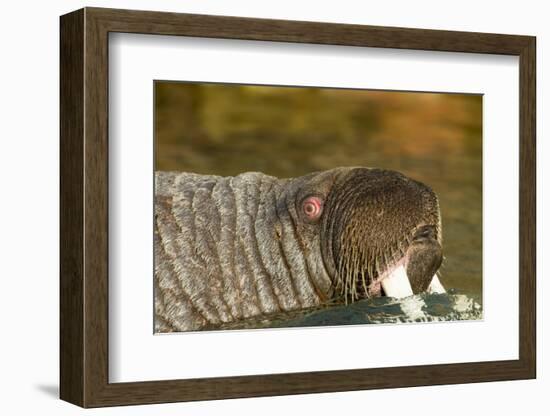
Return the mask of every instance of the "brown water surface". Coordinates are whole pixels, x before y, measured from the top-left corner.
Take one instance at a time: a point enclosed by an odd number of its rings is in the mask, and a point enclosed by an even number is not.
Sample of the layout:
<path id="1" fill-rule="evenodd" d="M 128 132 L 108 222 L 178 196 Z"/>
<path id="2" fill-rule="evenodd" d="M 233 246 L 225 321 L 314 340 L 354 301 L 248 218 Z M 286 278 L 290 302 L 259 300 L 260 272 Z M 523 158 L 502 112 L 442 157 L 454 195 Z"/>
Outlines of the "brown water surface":
<path id="1" fill-rule="evenodd" d="M 445 259 L 441 270 L 442 282 L 446 287 L 459 289 L 481 300 L 482 278 L 482 95 L 396 92 L 336 89 L 245 86 L 164 82 L 155 82 L 155 115 L 156 169 L 185 171 L 206 174 L 235 175 L 245 171 L 259 171 L 279 177 L 292 177 L 340 166 L 366 166 L 397 170 L 432 187 L 439 196 L 442 215 Z"/>

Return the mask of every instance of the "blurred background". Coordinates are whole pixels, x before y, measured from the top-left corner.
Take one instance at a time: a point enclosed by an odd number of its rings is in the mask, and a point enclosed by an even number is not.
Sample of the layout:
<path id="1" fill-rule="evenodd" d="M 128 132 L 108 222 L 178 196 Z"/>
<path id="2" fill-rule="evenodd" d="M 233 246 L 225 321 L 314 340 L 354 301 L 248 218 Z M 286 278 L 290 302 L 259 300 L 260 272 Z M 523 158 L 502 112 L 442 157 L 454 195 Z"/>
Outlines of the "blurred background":
<path id="1" fill-rule="evenodd" d="M 444 261 L 440 272 L 444 286 L 471 294 L 481 303 L 482 283 L 482 95 L 477 95 L 341 89 L 194 83 L 155 81 L 155 119 L 156 169 L 183 171 L 226 176 L 248 171 L 259 171 L 278 177 L 292 177 L 340 166 L 366 166 L 397 170 L 432 187 L 439 197 L 442 215 Z"/>

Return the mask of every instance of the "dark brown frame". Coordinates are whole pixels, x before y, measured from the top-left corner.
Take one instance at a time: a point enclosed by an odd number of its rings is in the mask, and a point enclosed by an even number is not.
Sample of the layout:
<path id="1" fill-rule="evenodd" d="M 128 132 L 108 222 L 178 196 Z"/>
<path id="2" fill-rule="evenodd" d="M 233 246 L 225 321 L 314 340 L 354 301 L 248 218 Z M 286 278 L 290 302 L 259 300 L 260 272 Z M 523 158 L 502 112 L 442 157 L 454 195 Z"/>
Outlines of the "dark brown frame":
<path id="1" fill-rule="evenodd" d="M 535 122 L 536 91 L 535 86 L 536 38 L 529 36 L 444 31 L 247 18 L 91 8 L 86 8 L 62 16 L 60 20 L 61 110 L 61 163 L 60 322 L 60 397 L 68 402 L 87 407 L 326 392 L 524 379 L 536 378 L 536 312 L 535 265 L 536 233 Z M 125 383 L 109 383 L 108 376 L 108 41 L 109 32 L 118 32 L 357 46 L 511 55 L 519 56 L 520 74 L 520 139 L 518 145 L 520 157 L 520 175 L 519 360 L 280 374 Z"/>

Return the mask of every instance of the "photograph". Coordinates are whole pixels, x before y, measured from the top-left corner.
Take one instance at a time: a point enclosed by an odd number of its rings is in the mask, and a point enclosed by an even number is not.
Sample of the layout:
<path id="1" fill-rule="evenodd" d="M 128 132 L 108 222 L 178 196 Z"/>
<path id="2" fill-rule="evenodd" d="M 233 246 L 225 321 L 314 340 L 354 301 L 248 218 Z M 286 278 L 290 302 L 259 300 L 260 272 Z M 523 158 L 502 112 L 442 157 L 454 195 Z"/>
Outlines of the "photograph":
<path id="1" fill-rule="evenodd" d="M 482 236 L 482 94 L 354 89 L 304 86 L 255 85 L 154 80 L 154 333 L 218 330 L 483 320 Z"/>
<path id="2" fill-rule="evenodd" d="M 293 410 L 320 408 L 329 414 L 366 404 L 374 413 L 387 411 L 388 393 L 397 412 L 410 414 L 416 395 L 423 412 L 457 403 L 456 414 L 466 411 L 473 393 L 485 413 L 539 403 L 547 386 L 540 380 L 540 269 L 540 166 L 537 148 L 537 103 L 541 96 L 540 47 L 547 28 L 540 12 L 529 21 L 529 7 L 505 11 L 495 24 L 494 8 L 458 8 L 455 13 L 396 12 L 396 7 L 380 4 L 375 14 L 339 4 L 329 13 L 295 3 L 291 11 L 242 8 L 141 8 L 72 7 L 41 14 L 43 30 L 22 37 L 42 46 L 21 56 L 31 69 L 42 55 L 58 56 L 44 81 L 32 84 L 58 99 L 59 105 L 38 105 L 34 123 L 16 122 L 15 138 L 31 126 L 39 139 L 29 154 L 29 140 L 7 140 L 23 148 L 8 155 L 32 155 L 27 164 L 15 163 L 7 177 L 30 198 L 13 198 L 15 210 L 30 210 L 22 221 L 11 220 L 23 238 L 9 264 L 38 266 L 35 308 L 21 308 L 21 297 L 8 297 L 9 310 L 23 313 L 23 321 L 54 335 L 35 366 L 14 364 L 12 375 L 33 381 L 36 394 L 58 398 L 56 407 L 69 409 L 132 406 L 204 406 L 248 403 L 265 414 L 265 402 L 285 401 Z M 39 221 L 48 226 L 58 224 L 59 246 L 37 243 L 37 259 L 28 253 L 29 237 L 49 236 L 38 228 L 21 234 L 21 225 L 40 218 L 47 203 L 40 193 L 58 197 L 50 204 L 57 221 Z M 39 183 L 46 175 L 44 145 L 52 147 L 45 131 L 59 136 L 51 160 L 58 193 Z M 16 348 L 47 339 L 24 325 L 27 336 Z M 24 108 L 28 98 L 15 81 L 13 106 Z M 44 280 L 44 264 L 57 265 L 57 284 Z M 14 396 L 13 406 L 31 402 L 28 387 Z M 26 169 L 33 186 L 10 179 Z M 42 116 L 52 118 L 59 128 L 40 121 Z M 348 406 L 340 403 L 345 394 L 355 400 Z M 288 410 L 267 406 L 276 415 Z M 319 405 L 321 397 L 335 403 Z"/>

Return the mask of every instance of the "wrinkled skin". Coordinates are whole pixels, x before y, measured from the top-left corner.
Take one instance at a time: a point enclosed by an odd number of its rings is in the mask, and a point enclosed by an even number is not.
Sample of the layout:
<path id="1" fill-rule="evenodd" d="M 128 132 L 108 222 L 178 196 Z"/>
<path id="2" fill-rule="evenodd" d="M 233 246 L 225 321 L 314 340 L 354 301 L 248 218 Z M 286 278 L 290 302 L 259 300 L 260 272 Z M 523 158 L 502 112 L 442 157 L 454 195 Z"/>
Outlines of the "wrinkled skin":
<path id="1" fill-rule="evenodd" d="M 362 298 L 385 295 L 381 282 L 395 267 L 404 266 L 413 291 L 419 293 L 427 289 L 441 263 L 441 224 L 437 198 L 430 188 L 397 172 L 365 168 L 338 168 L 297 178 L 280 179 L 256 172 L 244 173 L 235 177 L 224 177 L 173 172 L 156 172 L 155 192 L 155 331 L 164 332 L 222 328 L 244 320 L 315 307 L 326 303 L 351 302 Z"/>

